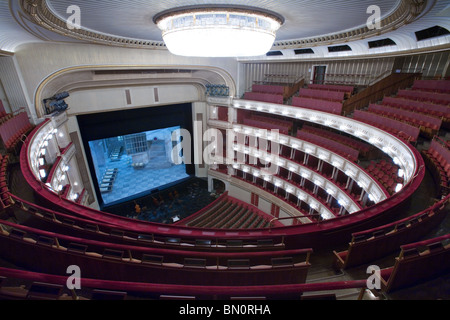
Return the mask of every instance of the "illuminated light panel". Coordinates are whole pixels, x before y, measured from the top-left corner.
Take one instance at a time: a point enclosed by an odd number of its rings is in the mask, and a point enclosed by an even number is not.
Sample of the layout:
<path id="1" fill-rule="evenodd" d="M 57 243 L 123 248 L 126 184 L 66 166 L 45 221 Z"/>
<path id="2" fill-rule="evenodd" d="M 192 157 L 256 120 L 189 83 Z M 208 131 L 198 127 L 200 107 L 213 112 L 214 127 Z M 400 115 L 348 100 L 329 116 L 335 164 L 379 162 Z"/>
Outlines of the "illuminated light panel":
<path id="1" fill-rule="evenodd" d="M 204 7 L 197 6 L 183 7 L 165 11 L 155 16 L 153 20 L 161 31 L 163 39 L 169 51 L 175 55 L 205 57 L 243 57 L 264 55 L 271 49 L 276 37 L 276 32 L 284 22 L 283 18 L 277 14 L 256 8 L 239 6 L 234 7 L 222 5 L 209 5 Z"/>

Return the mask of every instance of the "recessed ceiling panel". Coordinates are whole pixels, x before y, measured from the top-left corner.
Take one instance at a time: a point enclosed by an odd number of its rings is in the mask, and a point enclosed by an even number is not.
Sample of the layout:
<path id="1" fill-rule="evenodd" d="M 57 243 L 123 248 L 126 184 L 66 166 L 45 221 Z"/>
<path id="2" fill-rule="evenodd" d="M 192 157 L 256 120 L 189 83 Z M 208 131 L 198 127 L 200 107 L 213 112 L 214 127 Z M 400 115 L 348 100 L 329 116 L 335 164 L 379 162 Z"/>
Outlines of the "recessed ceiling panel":
<path id="1" fill-rule="evenodd" d="M 285 23 L 277 33 L 276 41 L 299 39 L 329 34 L 365 25 L 371 14 L 366 12 L 369 6 L 376 5 L 380 8 L 381 18 L 390 14 L 397 6 L 400 0 L 348 0 L 344 1 L 328 0 L 264 0 L 260 1 L 248 0 L 244 1 L 216 0 L 203 1 L 199 0 L 189 0 L 183 1 L 171 0 L 46 0 L 49 8 L 63 20 L 71 17 L 71 12 L 67 12 L 70 6 L 75 5 L 79 7 L 82 28 L 106 34 L 122 37 L 145 40 L 162 41 L 161 33 L 152 20 L 155 15 L 165 10 L 183 6 L 196 5 L 220 4 L 246 6 L 252 6 L 276 12 L 285 18 Z"/>

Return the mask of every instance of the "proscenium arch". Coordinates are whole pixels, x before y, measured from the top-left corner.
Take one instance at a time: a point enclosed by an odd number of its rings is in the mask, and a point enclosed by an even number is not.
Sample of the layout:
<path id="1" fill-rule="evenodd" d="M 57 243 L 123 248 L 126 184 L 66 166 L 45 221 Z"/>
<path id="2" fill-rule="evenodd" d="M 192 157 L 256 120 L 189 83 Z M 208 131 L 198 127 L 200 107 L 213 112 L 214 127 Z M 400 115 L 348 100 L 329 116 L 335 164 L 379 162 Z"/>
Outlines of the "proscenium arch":
<path id="1" fill-rule="evenodd" d="M 145 70 L 149 71 L 154 70 L 163 70 L 176 72 L 178 70 L 196 72 L 201 73 L 201 78 L 181 78 L 162 79 L 150 83 L 155 85 L 162 84 L 188 84 L 205 87 L 205 85 L 210 83 L 215 84 L 223 84 L 229 87 L 229 92 L 230 96 L 235 96 L 237 92 L 236 83 L 230 74 L 225 70 L 220 68 L 209 66 L 188 66 L 160 65 L 82 65 L 78 66 L 72 66 L 58 70 L 44 78 L 36 88 L 34 96 L 34 105 L 37 118 L 41 118 L 45 116 L 45 112 L 43 104 L 43 99 L 50 97 L 62 90 L 76 87 L 79 91 L 83 86 L 83 82 L 79 83 L 73 83 L 74 75 L 87 71 L 91 72 L 100 71 L 128 71 Z M 85 81 L 84 87 L 88 88 L 87 83 L 89 83 L 89 87 L 102 81 L 91 79 Z M 137 79 L 131 78 L 126 80 L 132 81 Z M 124 86 L 130 83 L 123 83 Z M 119 85 L 115 82 L 114 86 Z M 70 75 L 70 77 L 65 76 Z"/>

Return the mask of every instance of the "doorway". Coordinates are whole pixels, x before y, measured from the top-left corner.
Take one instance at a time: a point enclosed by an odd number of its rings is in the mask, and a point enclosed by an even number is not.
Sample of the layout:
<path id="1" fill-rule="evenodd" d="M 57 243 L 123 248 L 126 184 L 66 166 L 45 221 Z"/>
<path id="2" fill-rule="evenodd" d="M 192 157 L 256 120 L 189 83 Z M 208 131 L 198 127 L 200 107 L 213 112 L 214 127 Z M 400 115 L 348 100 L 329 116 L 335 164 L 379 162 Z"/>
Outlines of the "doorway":
<path id="1" fill-rule="evenodd" d="M 326 66 L 314 66 L 313 80 L 313 84 L 324 84 L 326 70 Z"/>

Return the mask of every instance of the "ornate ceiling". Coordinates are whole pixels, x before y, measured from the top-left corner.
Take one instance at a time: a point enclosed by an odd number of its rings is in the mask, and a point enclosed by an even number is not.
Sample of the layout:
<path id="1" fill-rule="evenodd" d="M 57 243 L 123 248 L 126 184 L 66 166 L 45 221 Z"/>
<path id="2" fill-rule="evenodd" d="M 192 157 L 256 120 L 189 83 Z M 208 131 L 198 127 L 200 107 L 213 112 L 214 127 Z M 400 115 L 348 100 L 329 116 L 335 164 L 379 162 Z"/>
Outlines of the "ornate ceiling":
<path id="1" fill-rule="evenodd" d="M 400 33 L 411 36 L 411 31 L 406 27 L 413 25 L 416 29 L 432 25 L 434 20 L 448 28 L 449 22 L 449 0 L 348 0 L 344 1 L 328 0 L 263 0 L 259 1 L 241 0 L 186 0 L 182 1 L 170 0 L 12 0 L 0 2 L 0 26 L 3 31 L 0 35 L 0 50 L 13 52 L 22 43 L 41 41 L 102 43 L 108 45 L 166 50 L 160 31 L 153 22 L 153 17 L 162 11 L 182 6 L 216 4 L 251 6 L 275 12 L 284 17 L 285 22 L 277 34 L 273 50 L 294 49 L 339 44 L 371 38 L 381 37 L 385 34 Z M 79 8 L 81 28 L 72 30 L 67 27 L 67 20 L 71 17 L 73 5 Z M 374 16 L 373 5 L 380 10 L 380 27 L 373 29 L 366 22 Z"/>

